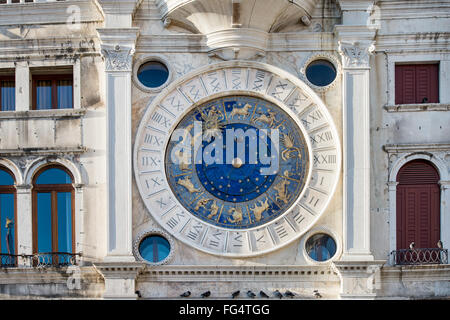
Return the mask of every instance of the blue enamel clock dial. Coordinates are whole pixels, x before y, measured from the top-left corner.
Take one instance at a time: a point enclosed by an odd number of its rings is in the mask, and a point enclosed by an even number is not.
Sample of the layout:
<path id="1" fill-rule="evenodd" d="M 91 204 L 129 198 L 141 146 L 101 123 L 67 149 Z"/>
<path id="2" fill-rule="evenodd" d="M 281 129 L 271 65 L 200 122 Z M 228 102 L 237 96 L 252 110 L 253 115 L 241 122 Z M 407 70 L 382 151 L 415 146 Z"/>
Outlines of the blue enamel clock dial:
<path id="1" fill-rule="evenodd" d="M 193 215 L 215 226 L 232 229 L 245 229 L 260 226 L 278 217 L 288 210 L 299 197 L 307 179 L 309 154 L 306 143 L 300 129 L 295 121 L 277 105 L 256 97 L 240 96 L 230 96 L 210 101 L 193 109 L 184 116 L 175 129 L 181 129 L 183 134 L 173 135 L 167 147 L 165 168 L 169 184 L 179 202 Z"/>

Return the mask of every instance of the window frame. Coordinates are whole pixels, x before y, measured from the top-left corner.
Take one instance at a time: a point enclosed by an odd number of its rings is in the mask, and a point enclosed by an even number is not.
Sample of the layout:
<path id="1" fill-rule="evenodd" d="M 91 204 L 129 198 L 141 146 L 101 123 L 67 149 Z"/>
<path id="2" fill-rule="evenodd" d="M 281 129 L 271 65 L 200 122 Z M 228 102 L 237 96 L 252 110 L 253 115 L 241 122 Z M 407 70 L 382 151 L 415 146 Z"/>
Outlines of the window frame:
<path id="1" fill-rule="evenodd" d="M 14 83 L 14 88 L 16 88 L 16 84 L 15 77 L 14 75 L 0 75 L 0 112 L 5 111 L 15 111 L 16 109 L 16 102 L 15 100 L 14 110 L 3 110 L 2 101 L 2 91 L 1 93 L 2 83 L 4 81 L 13 81 Z"/>
<path id="2" fill-rule="evenodd" d="M 10 175 L 14 182 L 14 185 L 10 186 L 1 186 L 0 184 L 0 194 L 13 194 L 14 196 L 14 254 L 17 255 L 18 253 L 18 239 L 17 234 L 18 236 L 17 225 L 17 195 L 16 180 L 14 174 L 7 168 L 1 165 L 0 166 L 0 170 L 4 171 L 8 174 Z M 0 232 L 0 247 L 1 249 L 1 245 L 3 236 Z"/>
<path id="3" fill-rule="evenodd" d="M 32 110 L 60 110 L 57 105 L 58 101 L 57 86 L 57 82 L 61 80 L 72 80 L 72 108 L 60 108 L 63 109 L 74 109 L 74 82 L 73 71 L 72 73 L 62 74 L 40 74 L 32 75 Z M 45 81 L 43 80 L 51 81 L 52 108 L 50 109 L 37 109 L 37 81 Z"/>
<path id="4" fill-rule="evenodd" d="M 75 189 L 73 185 L 74 181 L 74 178 L 70 171 L 60 165 L 50 165 L 42 168 L 37 171 L 34 176 L 32 182 L 33 189 L 32 190 L 32 250 L 34 254 L 40 253 L 38 250 L 38 237 L 39 239 L 38 230 L 37 197 L 38 193 L 51 193 L 51 211 L 52 251 L 50 252 L 59 252 L 58 247 L 58 221 L 57 198 L 58 192 L 71 192 L 71 210 L 72 252 L 68 253 L 76 253 L 75 215 Z M 53 168 L 62 170 L 71 177 L 72 183 L 70 184 L 36 184 L 36 181 L 42 172 Z"/>

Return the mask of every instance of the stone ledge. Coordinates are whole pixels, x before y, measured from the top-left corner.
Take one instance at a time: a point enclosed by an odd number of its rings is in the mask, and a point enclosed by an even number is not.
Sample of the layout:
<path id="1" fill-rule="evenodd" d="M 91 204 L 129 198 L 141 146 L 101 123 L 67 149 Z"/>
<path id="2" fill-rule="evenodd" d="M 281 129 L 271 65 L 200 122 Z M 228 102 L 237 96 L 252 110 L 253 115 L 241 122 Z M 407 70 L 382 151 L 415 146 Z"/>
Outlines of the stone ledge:
<path id="1" fill-rule="evenodd" d="M 332 270 L 330 266 L 161 266 L 153 267 L 147 266 L 143 271 L 139 277 L 139 281 L 236 281 L 324 281 L 333 281 L 340 282 L 337 274 Z"/>
<path id="2" fill-rule="evenodd" d="M 384 108 L 387 112 L 411 112 L 432 111 L 449 111 L 450 109 L 450 104 L 432 103 L 425 103 L 421 104 L 403 104 L 389 105 L 385 105 Z"/>
<path id="3" fill-rule="evenodd" d="M 17 111 L 4 111 L 0 112 L 0 120 L 8 120 L 10 119 L 23 120 L 41 118 L 49 119 L 74 118 L 80 118 L 86 114 L 86 109 L 49 109 L 47 110 L 39 110 Z"/>
<path id="4" fill-rule="evenodd" d="M 427 143 L 429 144 L 387 144 L 383 146 L 383 150 L 388 153 L 395 153 L 416 152 L 424 152 L 449 151 L 450 149 L 450 144 L 442 143 L 437 143 L 433 144 Z"/>
<path id="5" fill-rule="evenodd" d="M 64 154 L 64 155 L 71 154 L 81 154 L 85 153 L 89 151 L 87 147 L 81 146 L 75 147 L 66 147 L 44 148 L 37 147 L 33 148 L 9 149 L 0 149 L 0 156 L 24 156 L 24 155 L 28 156 L 32 155 L 41 156 L 55 155 Z"/>

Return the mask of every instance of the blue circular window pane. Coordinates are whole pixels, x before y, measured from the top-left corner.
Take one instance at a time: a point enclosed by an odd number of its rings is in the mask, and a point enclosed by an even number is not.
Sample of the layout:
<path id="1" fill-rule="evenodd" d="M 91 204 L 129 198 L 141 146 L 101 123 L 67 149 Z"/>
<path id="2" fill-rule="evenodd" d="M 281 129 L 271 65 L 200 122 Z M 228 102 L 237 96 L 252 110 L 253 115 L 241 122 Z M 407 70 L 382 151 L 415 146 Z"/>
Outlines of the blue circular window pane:
<path id="1" fill-rule="evenodd" d="M 333 64 L 326 60 L 316 60 L 309 64 L 306 69 L 306 76 L 309 81 L 313 84 L 321 87 L 326 86 L 332 83 L 336 77 L 337 73 L 335 68 Z"/>
<path id="2" fill-rule="evenodd" d="M 71 184 L 72 180 L 70 176 L 64 170 L 56 168 L 53 168 L 46 170 L 40 174 L 36 181 L 36 184 Z"/>
<path id="3" fill-rule="evenodd" d="M 149 262 L 156 263 L 166 259 L 170 252 L 170 245 L 168 241 L 164 238 L 159 236 L 148 236 L 142 240 L 139 246 L 139 252 L 142 258 Z"/>
<path id="4" fill-rule="evenodd" d="M 0 186 L 9 186 L 14 185 L 14 180 L 11 175 L 7 172 L 3 170 L 0 169 Z"/>
<path id="5" fill-rule="evenodd" d="M 331 259 L 335 255 L 336 251 L 336 244 L 334 240 L 329 235 L 325 234 L 316 234 L 309 238 L 306 243 L 306 249 L 307 253 L 313 260 L 321 262 L 321 261 L 325 261 Z"/>
<path id="6" fill-rule="evenodd" d="M 167 80 L 169 75 L 169 71 L 165 65 L 159 62 L 155 61 L 151 61 L 141 65 L 137 73 L 138 80 L 145 86 L 149 88 L 155 88 L 159 87 L 164 84 Z"/>

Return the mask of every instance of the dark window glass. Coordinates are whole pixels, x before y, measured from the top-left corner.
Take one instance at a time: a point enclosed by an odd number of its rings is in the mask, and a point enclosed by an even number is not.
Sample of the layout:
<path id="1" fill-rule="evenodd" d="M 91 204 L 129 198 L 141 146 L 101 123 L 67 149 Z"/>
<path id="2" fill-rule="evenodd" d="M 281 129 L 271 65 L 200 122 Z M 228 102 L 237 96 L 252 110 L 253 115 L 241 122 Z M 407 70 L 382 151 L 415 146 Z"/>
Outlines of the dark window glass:
<path id="1" fill-rule="evenodd" d="M 3 82 L 0 78 L 0 111 L 14 111 L 15 109 L 15 81 L 13 80 L 3 80 Z"/>
<path id="2" fill-rule="evenodd" d="M 41 173 L 36 180 L 36 184 L 68 184 L 72 183 L 72 180 L 68 173 L 61 169 L 57 168 L 51 168 Z"/>
<path id="3" fill-rule="evenodd" d="M 165 259 L 169 255 L 170 249 L 170 245 L 168 241 L 164 238 L 160 236 L 148 236 L 142 240 L 139 246 L 139 252 L 142 258 L 150 262 L 154 263 L 159 262 Z"/>
<path id="4" fill-rule="evenodd" d="M 0 169 L 0 186 L 10 186 L 14 185 L 14 180 L 12 176 L 7 172 L 3 170 Z"/>
<path id="5" fill-rule="evenodd" d="M 39 110 L 48 109 L 52 109 L 52 85 L 51 81 L 47 80 L 40 80 L 36 82 L 36 109 Z"/>
<path id="6" fill-rule="evenodd" d="M 61 80 L 57 82 L 57 108 L 60 109 L 72 108 L 73 96 L 72 80 Z"/>
<path id="7" fill-rule="evenodd" d="M 308 256 L 317 261 L 324 261 L 328 260 L 332 258 L 336 252 L 336 244 L 334 240 L 330 236 L 326 234 L 320 233 L 321 234 L 316 234 L 309 238 L 306 243 L 306 249 Z"/>
<path id="8" fill-rule="evenodd" d="M 0 167 L 0 253 L 5 254 L 15 254 L 15 193 L 14 180 L 11 174 Z M 0 262 L 1 263 L 12 263 L 14 262 L 11 260 Z"/>
<path id="9" fill-rule="evenodd" d="M 33 190 L 33 195 L 35 203 L 34 222 L 35 224 L 33 228 L 34 234 L 34 252 L 65 252 L 72 253 L 74 249 L 73 246 L 73 194 L 72 177 L 62 168 L 56 167 L 52 167 L 39 173 L 35 179 Z"/>
<path id="10" fill-rule="evenodd" d="M 73 108 L 73 84 L 72 75 L 50 75 L 46 76 L 38 75 L 33 77 L 33 109 L 37 110 L 54 109 L 66 109 Z"/>
<path id="11" fill-rule="evenodd" d="M 51 193 L 43 193 L 41 192 L 37 194 L 37 231 L 39 236 L 38 241 L 38 252 L 52 252 L 52 220 L 51 216 L 52 212 L 52 204 Z"/>
<path id="12" fill-rule="evenodd" d="M 169 75 L 169 71 L 165 65 L 159 62 L 155 61 L 151 61 L 145 63 L 141 65 L 137 73 L 138 80 L 145 86 L 149 88 L 155 88 L 159 87 L 164 84 L 167 80 Z"/>
<path id="13" fill-rule="evenodd" d="M 322 86 L 320 87 L 326 86 L 330 84 L 335 80 L 337 73 L 335 68 L 333 64 L 326 60 L 317 60 L 312 62 L 307 66 L 306 71 L 306 76 L 309 81 L 313 84 L 317 86 Z"/>

